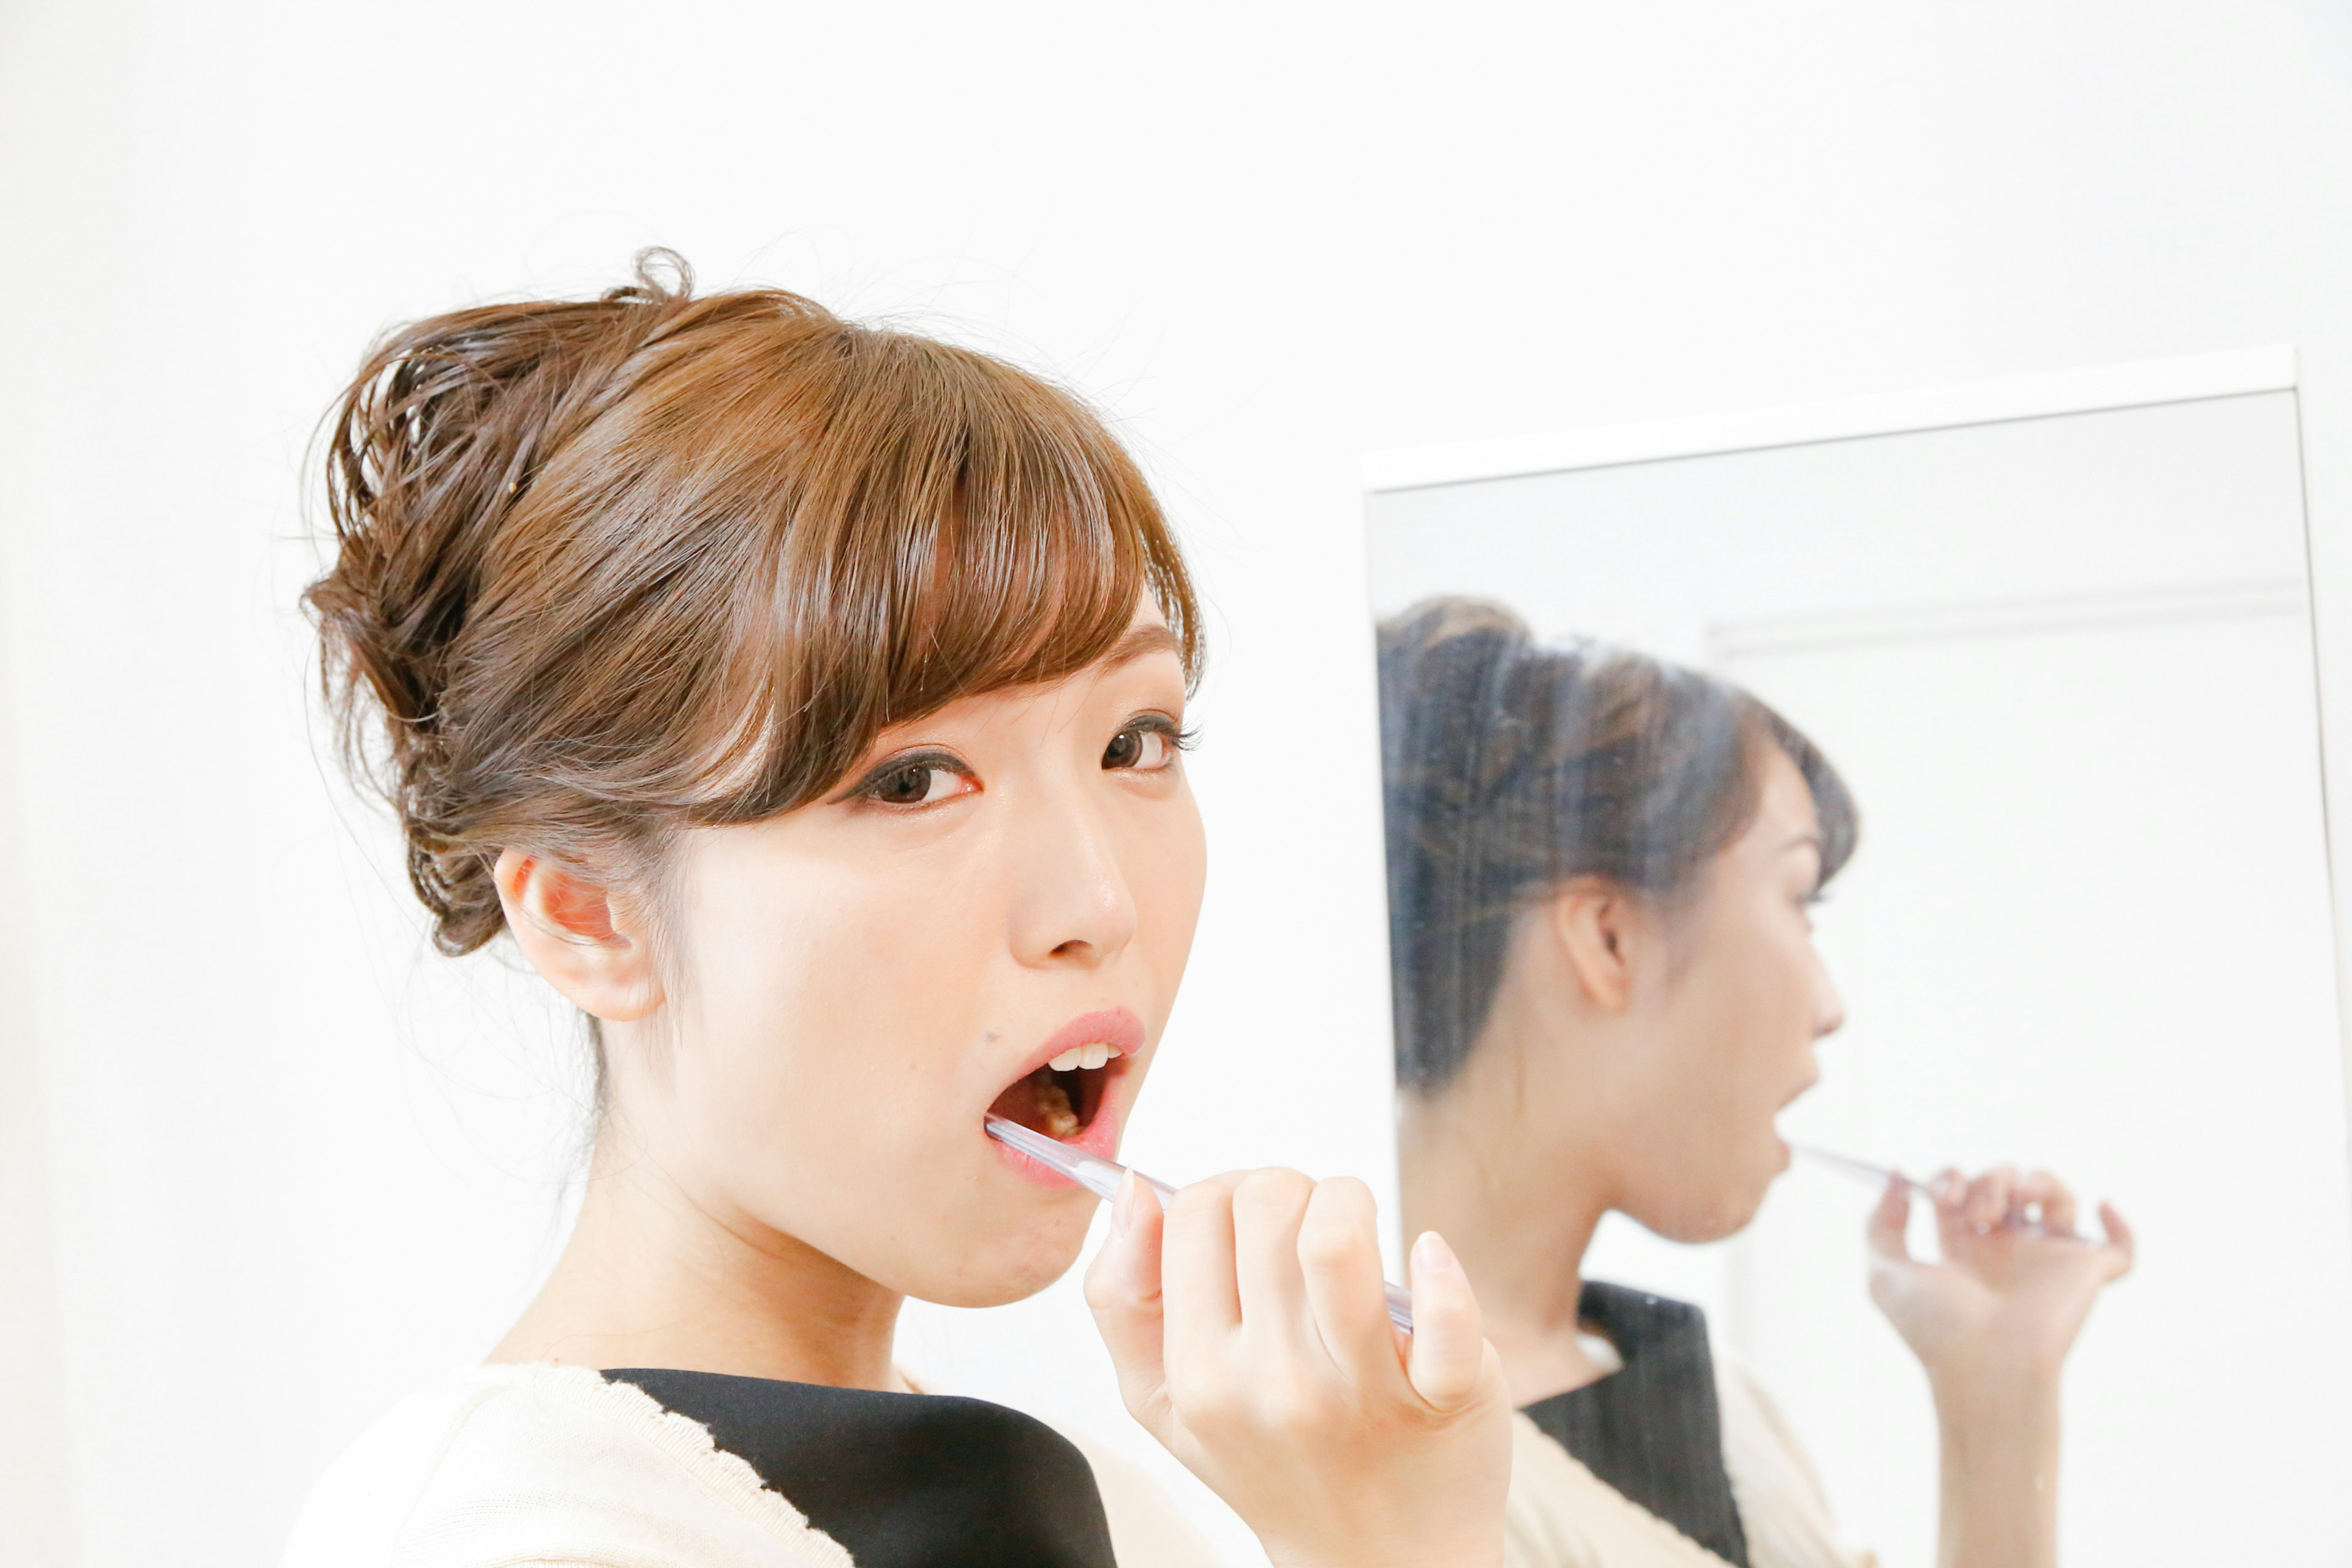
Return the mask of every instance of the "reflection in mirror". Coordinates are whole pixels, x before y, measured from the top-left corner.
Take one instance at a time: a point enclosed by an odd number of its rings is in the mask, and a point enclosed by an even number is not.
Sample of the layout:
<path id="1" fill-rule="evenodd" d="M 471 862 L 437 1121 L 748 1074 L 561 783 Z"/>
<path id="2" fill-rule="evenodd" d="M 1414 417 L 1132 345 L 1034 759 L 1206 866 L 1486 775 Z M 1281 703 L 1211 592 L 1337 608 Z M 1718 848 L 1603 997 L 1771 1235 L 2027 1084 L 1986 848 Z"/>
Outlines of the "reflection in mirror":
<path id="1" fill-rule="evenodd" d="M 1404 1224 L 1444 1232 L 1469 1268 L 1519 1408 L 1512 1549 L 1521 1563 L 2054 1562 L 2208 1561 L 2352 1542 L 2325 1498 L 2352 1451 L 2341 1431 L 2352 1255 L 2292 392 L 2025 418 L 1376 493 L 1372 524 Z"/>
<path id="2" fill-rule="evenodd" d="M 1811 909 L 1855 847 L 1857 816 L 1846 785 L 1809 740 L 1749 694 L 1655 659 L 1592 646 L 1543 649 L 1506 608 L 1442 597 L 1381 626 L 1380 645 L 1405 1226 L 1446 1234 L 1475 1279 L 1517 1405 L 1578 1465 L 1522 1465 L 1518 1503 L 1554 1533 L 1585 1529 L 1604 1485 L 1728 1562 L 1749 1563 L 1748 1535 L 1833 1542 L 1834 1530 L 1766 1394 L 1727 1361 L 1720 1382 L 1696 1310 L 1580 1276 L 1601 1215 L 1613 1210 L 1672 1242 L 1714 1242 L 1745 1230 L 1790 1156 L 1773 1119 L 1819 1079 L 1814 1043 L 1843 1024 L 1843 1002 L 1812 945 Z M 1955 1442 L 2005 1462 L 1966 1466 L 1946 1493 L 1953 1531 L 1981 1543 L 2015 1530 L 2051 1539 L 2059 1368 L 2098 1289 L 2129 1268 L 2130 1236 L 2111 1208 L 2099 1244 L 2075 1235 L 2073 1195 L 2053 1176 L 2000 1170 L 1931 1183 L 1941 1260 L 1915 1260 L 1907 1248 L 1908 1184 L 1891 1181 L 1870 1226 L 1873 1294 L 1927 1371 Z"/>

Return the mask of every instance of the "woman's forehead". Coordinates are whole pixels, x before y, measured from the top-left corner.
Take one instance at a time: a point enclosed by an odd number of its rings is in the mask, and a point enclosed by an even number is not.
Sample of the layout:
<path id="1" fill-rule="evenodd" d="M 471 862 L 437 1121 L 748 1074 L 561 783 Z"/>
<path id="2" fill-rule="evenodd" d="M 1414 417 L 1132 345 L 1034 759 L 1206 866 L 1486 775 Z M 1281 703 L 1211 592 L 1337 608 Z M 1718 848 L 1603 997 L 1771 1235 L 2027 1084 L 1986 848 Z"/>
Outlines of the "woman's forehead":
<path id="1" fill-rule="evenodd" d="M 1769 852 L 1778 852 L 1801 841 L 1810 841 L 1818 848 L 1819 816 L 1811 792 L 1797 764 L 1780 746 L 1768 747 L 1762 763 L 1758 810 L 1746 837 L 1758 842 Z"/>
<path id="2" fill-rule="evenodd" d="M 874 750 L 885 751 L 904 743 L 925 730 L 976 722 L 1000 722 L 1012 710 L 1030 708 L 1042 703 L 1060 704 L 1083 698 L 1099 684 L 1125 673 L 1167 673 L 1181 686 L 1183 679 L 1181 641 L 1156 607 L 1147 603 L 1118 640 L 1097 659 L 1054 681 L 1009 687 L 963 696 L 928 715 L 891 725 L 877 736 Z"/>

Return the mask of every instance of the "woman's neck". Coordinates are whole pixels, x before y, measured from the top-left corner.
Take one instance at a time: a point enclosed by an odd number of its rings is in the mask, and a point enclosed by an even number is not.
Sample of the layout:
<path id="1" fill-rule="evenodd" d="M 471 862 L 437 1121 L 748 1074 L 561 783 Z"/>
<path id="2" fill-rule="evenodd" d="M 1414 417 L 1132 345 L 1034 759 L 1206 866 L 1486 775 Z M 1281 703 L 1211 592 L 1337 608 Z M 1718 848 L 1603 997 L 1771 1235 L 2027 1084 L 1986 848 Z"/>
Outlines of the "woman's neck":
<path id="1" fill-rule="evenodd" d="M 1523 1406 L 1595 1381 L 1609 1370 L 1594 1361 L 1580 1339 L 1578 1318 L 1582 1258 L 1609 1205 L 1600 1173 L 1586 1167 L 1589 1145 L 1570 1133 L 1528 1126 L 1520 1099 L 1474 1055 L 1471 1070 L 1436 1095 L 1405 1094 L 1399 1117 L 1399 1163 L 1402 1215 L 1408 1237 L 1436 1229 L 1455 1251 L 1475 1288 L 1488 1337 L 1500 1356 L 1514 1405 Z"/>
<path id="2" fill-rule="evenodd" d="M 598 1148 L 575 1226 L 548 1281 L 488 1358 L 491 1362 L 552 1362 L 601 1368 L 663 1367 L 868 1389 L 905 1390 L 890 1359 L 901 1297 L 804 1244 L 741 1215 L 715 1213 L 642 1154 L 618 1155 L 610 1129 Z"/>

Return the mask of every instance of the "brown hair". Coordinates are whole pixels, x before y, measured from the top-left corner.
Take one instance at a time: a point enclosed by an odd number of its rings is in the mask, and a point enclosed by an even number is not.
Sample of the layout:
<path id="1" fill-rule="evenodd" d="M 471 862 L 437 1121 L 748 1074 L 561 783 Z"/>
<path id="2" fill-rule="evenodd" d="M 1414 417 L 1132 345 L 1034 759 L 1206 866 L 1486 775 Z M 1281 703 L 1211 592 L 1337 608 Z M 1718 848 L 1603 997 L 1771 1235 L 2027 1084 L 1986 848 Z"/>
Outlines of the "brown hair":
<path id="1" fill-rule="evenodd" d="M 1800 769 L 1820 817 L 1822 887 L 1850 859 L 1860 833 L 1856 805 L 1837 772 L 1808 738 L 1754 696 L 1697 672 L 1603 645 L 1542 647 L 1507 608 L 1475 599 L 1433 598 L 1381 625 L 1379 648 L 1397 1082 L 1412 1089 L 1441 1089 L 1466 1061 L 1495 1000 L 1516 916 L 1580 876 L 1591 876 L 1671 902 L 1751 823 L 1760 797 L 1763 759 L 1775 745 Z"/>
<path id="2" fill-rule="evenodd" d="M 593 299 L 486 305 L 395 328 L 378 342 L 327 421 L 326 481 L 336 556 L 303 597 L 320 629 L 323 680 L 355 773 L 385 794 L 405 830 L 409 875 L 445 953 L 474 951 L 503 928 L 491 866 L 509 844 L 615 878 L 652 879 L 668 837 L 689 826 L 756 821 L 808 803 L 854 765 L 879 731 L 978 692 L 1062 678 L 1109 652 L 1149 591 L 1179 637 L 1189 678 L 1198 672 L 1197 607 L 1171 532 L 1137 467 L 1097 416 L 1074 395 L 993 357 L 912 334 L 846 322 L 795 293 L 748 288 L 696 298 L 683 260 L 657 250 L 639 257 L 633 283 Z"/>

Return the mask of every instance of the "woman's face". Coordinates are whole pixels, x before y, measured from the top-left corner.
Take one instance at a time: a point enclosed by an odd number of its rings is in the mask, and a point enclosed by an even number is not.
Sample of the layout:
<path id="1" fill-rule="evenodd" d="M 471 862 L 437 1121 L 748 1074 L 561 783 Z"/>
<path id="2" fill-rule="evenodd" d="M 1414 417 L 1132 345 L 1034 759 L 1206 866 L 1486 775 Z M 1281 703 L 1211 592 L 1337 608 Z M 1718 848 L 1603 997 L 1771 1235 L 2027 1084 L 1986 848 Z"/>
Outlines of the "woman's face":
<path id="1" fill-rule="evenodd" d="M 1818 1079 L 1814 1042 L 1843 1025 L 1843 1005 L 1812 944 L 1810 911 L 1820 880 L 1819 824 L 1811 796 L 1797 767 L 1774 746 L 1765 763 L 1759 809 L 1747 830 L 1711 863 L 1693 901 L 1666 923 L 1665 961 L 1635 996 L 1642 1047 L 1631 1069 L 1640 1079 L 1620 1162 L 1622 1209 L 1653 1231 L 1675 1240 L 1700 1241 L 1728 1236 L 1749 1223 L 1790 1152 L 1773 1127 L 1776 1115 Z"/>
<path id="2" fill-rule="evenodd" d="M 672 1018 L 632 1082 L 614 1083 L 621 1112 L 697 1207 L 743 1237 L 782 1232 L 898 1292 L 955 1305 L 995 1304 L 1030 1294 L 1066 1270 L 1080 1246 L 1096 1200 L 982 1133 L 991 1107 L 1104 1154 L 1114 1151 L 1176 994 L 1203 891 L 1204 837 L 1177 748 L 1187 692 L 1175 643 L 1157 610 L 1146 605 L 1114 654 L 1063 682 L 976 696 L 883 733 L 864 762 L 820 801 L 768 822 L 694 831 L 675 869 Z"/>

